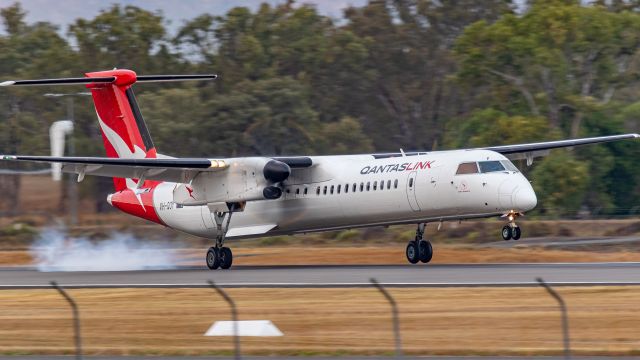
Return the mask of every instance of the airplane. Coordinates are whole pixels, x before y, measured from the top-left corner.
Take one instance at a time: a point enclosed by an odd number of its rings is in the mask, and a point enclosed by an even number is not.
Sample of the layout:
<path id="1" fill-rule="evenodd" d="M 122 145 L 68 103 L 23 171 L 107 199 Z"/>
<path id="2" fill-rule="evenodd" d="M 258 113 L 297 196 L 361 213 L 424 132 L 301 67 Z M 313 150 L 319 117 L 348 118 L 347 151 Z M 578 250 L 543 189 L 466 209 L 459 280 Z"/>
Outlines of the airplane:
<path id="1" fill-rule="evenodd" d="M 215 245 L 208 249 L 205 258 L 208 269 L 230 269 L 233 261 L 232 251 L 225 244 L 226 239 L 241 239 L 377 226 L 416 224 L 416 235 L 407 243 L 405 254 L 410 264 L 431 262 L 433 247 L 424 237 L 426 223 L 502 216 L 506 222 L 501 233 L 503 240 L 517 240 L 523 235 L 515 220 L 537 205 L 537 197 L 530 183 L 510 160 L 525 159 L 530 166 L 534 158 L 545 156 L 553 149 L 628 139 L 637 139 L 640 135 L 634 133 L 586 138 L 455 150 L 381 153 L 327 156 L 274 156 L 191 158 L 174 158 L 157 152 L 131 88 L 135 83 L 215 79 L 217 75 L 167 75 L 139 76 L 132 70 L 116 69 L 110 71 L 91 72 L 80 78 L 4 81 L 0 86 L 84 85 L 91 91 L 107 157 L 68 157 L 0 155 L 1 160 L 62 164 L 62 171 L 77 174 L 78 183 L 88 175 L 112 177 L 116 190 L 106 198 L 109 204 L 126 213 L 190 234 L 215 240 Z"/>

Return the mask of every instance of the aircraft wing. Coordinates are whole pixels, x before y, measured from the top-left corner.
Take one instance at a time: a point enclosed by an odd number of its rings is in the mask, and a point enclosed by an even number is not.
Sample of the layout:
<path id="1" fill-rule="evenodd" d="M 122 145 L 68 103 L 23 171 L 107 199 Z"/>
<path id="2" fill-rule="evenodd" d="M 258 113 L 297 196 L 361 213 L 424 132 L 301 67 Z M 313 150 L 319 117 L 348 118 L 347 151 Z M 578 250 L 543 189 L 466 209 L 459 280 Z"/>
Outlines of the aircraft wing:
<path id="1" fill-rule="evenodd" d="M 498 152 L 511 159 L 526 159 L 529 165 L 534 157 L 547 156 L 552 149 L 608 142 L 629 139 L 640 138 L 640 135 L 635 133 L 585 138 L 574 139 L 531 143 L 499 146 L 480 148 L 483 149 Z"/>
<path id="2" fill-rule="evenodd" d="M 126 178 L 179 182 L 187 181 L 200 172 L 222 171 L 230 165 L 224 160 L 200 158 L 172 158 L 132 159 L 97 157 L 62 157 L 40 156 L 0 155 L 0 160 L 11 161 L 19 161 L 49 163 L 62 163 L 62 172 L 79 174 L 79 182 L 83 179 L 85 175 Z"/>

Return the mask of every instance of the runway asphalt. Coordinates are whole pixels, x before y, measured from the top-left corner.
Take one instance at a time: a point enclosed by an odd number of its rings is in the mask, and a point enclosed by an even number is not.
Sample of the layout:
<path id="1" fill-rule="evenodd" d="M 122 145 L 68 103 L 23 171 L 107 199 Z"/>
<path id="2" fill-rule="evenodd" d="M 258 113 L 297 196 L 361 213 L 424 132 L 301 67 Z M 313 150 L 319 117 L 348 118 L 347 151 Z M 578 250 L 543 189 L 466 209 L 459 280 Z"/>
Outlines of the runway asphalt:
<path id="1" fill-rule="evenodd" d="M 42 272 L 32 269 L 7 268 L 0 270 L 0 289 L 39 288 L 49 287 L 50 281 L 55 281 L 68 288 L 103 288 L 138 287 L 142 288 L 185 287 L 206 287 L 209 279 L 224 287 L 249 287 L 258 288 L 281 287 L 371 287 L 370 279 L 375 278 L 382 284 L 389 287 L 449 287 L 472 286 L 537 286 L 536 278 L 540 277 L 550 284 L 566 286 L 591 285 L 640 285 L 640 263 L 624 263 L 550 263 L 540 264 L 469 264 L 368 266 L 240 266 L 227 270 L 212 271 L 201 268 L 182 268 L 170 270 L 158 270 L 107 272 Z"/>

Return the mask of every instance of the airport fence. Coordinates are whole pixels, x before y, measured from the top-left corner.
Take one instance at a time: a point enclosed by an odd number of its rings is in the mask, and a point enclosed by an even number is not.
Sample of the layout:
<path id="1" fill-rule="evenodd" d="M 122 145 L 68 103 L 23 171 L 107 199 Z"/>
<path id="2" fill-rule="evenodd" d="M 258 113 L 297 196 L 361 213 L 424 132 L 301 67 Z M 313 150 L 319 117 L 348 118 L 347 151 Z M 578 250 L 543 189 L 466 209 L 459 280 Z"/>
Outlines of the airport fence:
<path id="1" fill-rule="evenodd" d="M 562 296 L 550 285 L 541 278 L 536 278 L 538 284 L 546 290 L 551 297 L 557 301 L 561 320 L 561 328 L 559 332 L 563 346 L 564 359 L 571 359 L 571 346 L 568 310 L 566 303 Z M 400 315 L 396 300 L 383 284 L 379 283 L 375 278 L 370 278 L 371 285 L 379 291 L 388 302 L 390 306 L 391 318 L 391 328 L 393 332 L 395 348 L 395 358 L 399 359 L 403 358 L 403 349 L 400 326 Z M 71 308 L 74 332 L 75 354 L 76 360 L 83 360 L 82 340 L 80 312 L 76 301 L 58 284 L 53 280 L 50 285 L 59 292 L 68 303 Z M 234 359 L 238 360 L 241 359 L 241 343 L 239 330 L 238 311 L 234 300 L 225 290 L 214 282 L 210 280 L 208 284 L 228 303 L 233 326 L 234 353 Z"/>

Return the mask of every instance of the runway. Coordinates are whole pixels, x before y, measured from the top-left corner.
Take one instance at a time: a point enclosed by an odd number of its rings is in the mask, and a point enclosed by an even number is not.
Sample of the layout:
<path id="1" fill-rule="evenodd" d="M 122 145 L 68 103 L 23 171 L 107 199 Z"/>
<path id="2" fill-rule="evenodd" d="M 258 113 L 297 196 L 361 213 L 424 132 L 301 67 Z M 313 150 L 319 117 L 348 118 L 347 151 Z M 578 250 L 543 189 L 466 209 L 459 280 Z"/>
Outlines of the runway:
<path id="1" fill-rule="evenodd" d="M 266 288 L 281 287 L 293 288 L 344 287 L 371 287 L 370 279 L 375 278 L 386 287 L 452 287 L 475 286 L 539 286 L 535 278 L 540 277 L 550 284 L 561 286 L 620 285 L 640 285 L 640 263 L 623 263 L 567 263 L 523 264 L 473 264 L 364 266 L 240 266 L 227 270 L 212 271 L 201 268 L 182 268 L 170 270 L 157 270 L 110 272 L 41 272 L 31 269 L 6 268 L 0 271 L 0 289 L 45 288 L 54 280 L 66 288 L 187 288 L 208 287 L 207 281 L 211 280 L 224 287 Z"/>

